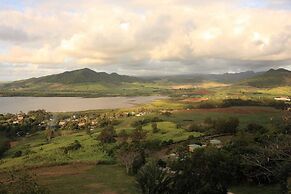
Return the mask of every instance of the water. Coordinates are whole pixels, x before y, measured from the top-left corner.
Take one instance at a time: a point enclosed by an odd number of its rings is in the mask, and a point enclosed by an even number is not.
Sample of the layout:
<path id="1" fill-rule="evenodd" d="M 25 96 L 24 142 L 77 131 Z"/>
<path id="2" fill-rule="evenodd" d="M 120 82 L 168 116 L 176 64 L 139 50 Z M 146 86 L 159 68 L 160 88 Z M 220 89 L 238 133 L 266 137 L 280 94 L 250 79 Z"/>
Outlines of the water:
<path id="1" fill-rule="evenodd" d="M 109 97 L 91 98 L 69 97 L 0 97 L 0 113 L 17 113 L 21 111 L 26 112 L 33 110 L 44 109 L 50 112 L 69 112 L 90 110 L 105 109 L 128 108 L 135 106 L 138 104 L 145 104 L 154 101 L 154 100 L 166 98 L 162 96 L 138 96 L 136 97 Z"/>

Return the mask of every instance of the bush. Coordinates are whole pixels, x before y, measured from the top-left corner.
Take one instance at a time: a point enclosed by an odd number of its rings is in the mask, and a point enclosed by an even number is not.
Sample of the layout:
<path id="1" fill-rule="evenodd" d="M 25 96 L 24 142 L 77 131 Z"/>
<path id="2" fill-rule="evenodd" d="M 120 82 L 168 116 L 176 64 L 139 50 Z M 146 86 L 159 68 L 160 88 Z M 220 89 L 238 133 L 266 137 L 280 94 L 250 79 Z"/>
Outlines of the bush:
<path id="1" fill-rule="evenodd" d="M 177 123 L 176 126 L 177 129 L 179 129 L 183 126 L 179 123 Z"/>
<path id="2" fill-rule="evenodd" d="M 151 126 L 152 126 L 152 132 L 155 133 L 159 132 L 160 130 L 159 128 L 158 130 L 157 123 L 155 122 L 153 122 Z"/>
<path id="3" fill-rule="evenodd" d="M 146 194 L 156 194 L 169 193 L 169 187 L 172 182 L 172 178 L 168 175 L 168 173 L 164 171 L 154 162 L 149 162 L 151 163 L 148 163 L 144 166 L 141 169 L 138 173 L 136 177 L 136 179 L 140 189 L 141 189 L 141 193 Z"/>
<path id="4" fill-rule="evenodd" d="M 189 125 L 187 129 L 188 132 L 195 132 L 193 131 L 198 132 L 204 132 L 205 130 L 201 125 L 194 123 L 193 123 Z"/>
<path id="5" fill-rule="evenodd" d="M 73 143 L 66 147 L 64 147 L 64 153 L 66 154 L 70 151 L 74 151 L 80 149 L 82 147 L 78 140 L 75 140 L 74 143 Z"/>
<path id="6" fill-rule="evenodd" d="M 23 156 L 22 155 L 22 151 L 20 150 L 18 151 L 16 151 L 13 156 L 15 158 Z"/>
<path id="7" fill-rule="evenodd" d="M 162 143 L 161 140 L 155 139 L 157 140 L 147 141 L 145 142 L 144 145 L 145 148 L 151 150 L 158 150 L 160 147 Z"/>
<path id="8" fill-rule="evenodd" d="M 260 105 L 260 103 L 256 101 L 251 100 L 235 99 L 225 99 L 224 101 L 223 99 L 222 106 L 223 107 L 239 106 L 256 106 Z"/>
<path id="9" fill-rule="evenodd" d="M 46 194 L 50 193 L 48 189 L 38 184 L 37 181 L 36 177 L 33 176 L 28 173 L 29 172 L 23 171 L 12 171 L 8 174 L 10 175 L 7 181 L 8 184 L 3 186 L 1 193 L 5 193 L 22 194 Z"/>
<path id="10" fill-rule="evenodd" d="M 251 133 L 259 133 L 261 134 L 267 132 L 267 129 L 263 126 L 255 123 L 251 123 L 247 125 L 247 131 Z"/>
<path id="11" fill-rule="evenodd" d="M 9 141 L 5 141 L 1 146 L 0 144 L 0 158 L 9 148 L 10 150 L 10 146 Z"/>
<path id="12" fill-rule="evenodd" d="M 238 119 L 234 117 L 231 117 L 226 120 L 227 119 L 218 119 L 214 121 L 214 127 L 217 133 L 234 133 L 236 132 L 239 125 L 239 121 Z"/>
<path id="13" fill-rule="evenodd" d="M 115 140 L 116 135 L 116 131 L 114 130 L 113 126 L 108 126 L 102 130 L 98 138 L 102 143 L 113 143 L 117 140 Z"/>
<path id="14" fill-rule="evenodd" d="M 185 105 L 184 109 L 193 109 L 195 107 L 191 104 L 186 104 L 188 105 Z"/>
<path id="15" fill-rule="evenodd" d="M 146 137 L 147 132 L 143 130 L 141 126 L 137 127 L 136 130 L 135 128 L 131 134 L 131 138 L 133 142 L 138 142 L 143 141 Z"/>
<path id="16" fill-rule="evenodd" d="M 218 107 L 217 104 L 216 104 L 213 102 L 203 102 L 199 104 L 198 107 L 199 108 L 206 108 L 204 109 L 210 108 L 214 108 Z"/>
<path id="17" fill-rule="evenodd" d="M 161 146 L 167 146 L 172 144 L 175 142 L 171 139 L 167 140 L 169 141 L 164 140 L 166 141 L 162 141 Z"/>

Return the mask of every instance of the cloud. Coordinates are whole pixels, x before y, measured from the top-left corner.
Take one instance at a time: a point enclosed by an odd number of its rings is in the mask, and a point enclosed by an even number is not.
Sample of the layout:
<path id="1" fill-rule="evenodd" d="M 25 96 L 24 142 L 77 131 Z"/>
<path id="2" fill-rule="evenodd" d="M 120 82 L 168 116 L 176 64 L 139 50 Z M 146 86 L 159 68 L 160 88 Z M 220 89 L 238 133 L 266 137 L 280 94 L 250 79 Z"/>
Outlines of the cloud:
<path id="1" fill-rule="evenodd" d="M 64 0 L 53 0 L 48 1 L 28 2 L 20 9 L 12 9 L 0 10 L 0 41 L 5 42 L 5 51 L 0 52 L 0 62 L 15 64 L 36 64 L 38 69 L 61 67 L 65 69 L 72 69 L 76 67 L 88 66 L 97 69 L 102 69 L 134 74 L 145 74 L 150 73 L 151 69 L 155 69 L 155 73 L 161 73 L 174 71 L 178 73 L 184 73 L 188 71 L 198 71 L 202 72 L 209 68 L 218 71 L 237 71 L 241 69 L 263 69 L 272 66 L 290 66 L 291 54 L 291 1 L 283 0 L 278 1 L 270 0 L 242 1 L 238 0 L 226 1 L 170 0 L 155 1 L 151 0 L 129 1 L 111 0 L 107 1 L 97 0 L 88 1 L 74 0 L 69 2 Z"/>

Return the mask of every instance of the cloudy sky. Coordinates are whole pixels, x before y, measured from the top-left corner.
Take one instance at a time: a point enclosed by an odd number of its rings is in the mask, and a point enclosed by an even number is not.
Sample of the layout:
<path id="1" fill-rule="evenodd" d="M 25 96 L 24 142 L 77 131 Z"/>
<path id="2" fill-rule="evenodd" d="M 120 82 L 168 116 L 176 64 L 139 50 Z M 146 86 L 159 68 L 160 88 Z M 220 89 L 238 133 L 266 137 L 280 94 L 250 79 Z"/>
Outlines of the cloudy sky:
<path id="1" fill-rule="evenodd" d="M 234 72 L 250 70 L 258 71 L 281 67 L 291 69 L 291 0 L 161 0 L 0 0 L 0 81 L 14 80 L 55 73 L 86 67 L 99 71 L 115 72 L 123 74 L 136 75 L 155 75 Z"/>

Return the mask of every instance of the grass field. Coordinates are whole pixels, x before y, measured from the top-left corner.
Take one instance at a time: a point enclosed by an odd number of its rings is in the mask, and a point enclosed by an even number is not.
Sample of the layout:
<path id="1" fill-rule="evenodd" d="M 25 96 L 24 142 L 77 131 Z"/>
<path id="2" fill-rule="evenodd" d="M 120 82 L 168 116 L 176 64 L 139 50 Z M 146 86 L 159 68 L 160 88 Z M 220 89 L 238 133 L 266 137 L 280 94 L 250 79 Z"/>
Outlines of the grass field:
<path id="1" fill-rule="evenodd" d="M 139 193 L 135 181 L 134 177 L 126 174 L 124 168 L 118 165 L 100 165 L 76 164 L 69 165 L 46 167 L 32 169 L 31 172 L 35 174 L 41 185 L 45 186 L 53 193 L 59 194 L 68 193 L 77 194 L 82 193 L 91 194 L 95 193 L 106 194 L 135 194 Z M 235 194 L 278 194 L 278 186 L 260 186 L 242 185 L 240 186 L 234 186 L 229 190 Z"/>
<path id="2" fill-rule="evenodd" d="M 57 174 L 44 174 L 45 170 L 41 170 L 42 175 L 39 178 L 41 184 L 46 186 L 52 193 L 61 194 L 66 193 L 77 194 L 81 193 L 92 194 L 98 193 L 109 194 L 134 194 L 138 193 L 137 189 L 135 185 L 134 177 L 127 175 L 123 167 L 116 165 L 99 165 L 95 166 L 89 165 L 85 166 L 81 165 L 72 165 L 68 167 L 65 166 L 54 170 L 55 167 L 47 168 L 46 171 L 54 171 L 59 173 Z"/>
<path id="3" fill-rule="evenodd" d="M 92 137 L 86 134 L 85 132 L 75 133 L 68 135 L 55 137 L 48 143 L 43 132 L 37 134 L 30 137 L 26 137 L 18 141 L 16 145 L 7 151 L 4 156 L 4 159 L 1 160 L 0 168 L 6 168 L 13 167 L 22 168 L 25 166 L 33 166 L 52 165 L 68 163 L 75 161 L 84 162 L 91 162 L 95 163 L 98 161 L 109 161 L 112 159 L 104 153 L 100 148 L 98 141 L 95 139 L 94 134 Z M 81 144 L 81 148 L 65 154 L 63 148 L 68 146 L 73 143 L 77 139 Z M 23 154 L 19 157 L 15 157 L 15 153 L 19 151 Z"/>
<path id="4" fill-rule="evenodd" d="M 177 129 L 176 124 L 172 122 L 165 121 L 163 122 L 158 122 L 157 124 L 157 128 L 160 130 L 156 133 L 153 133 L 152 130 L 151 124 L 146 125 L 144 128 L 148 133 L 147 133 L 149 141 L 150 140 L 156 140 L 167 141 L 171 139 L 175 142 L 176 141 L 184 140 L 188 138 L 191 134 L 192 135 L 195 137 L 202 135 L 202 133 L 196 132 L 186 132 L 184 129 L 180 128 Z"/>

